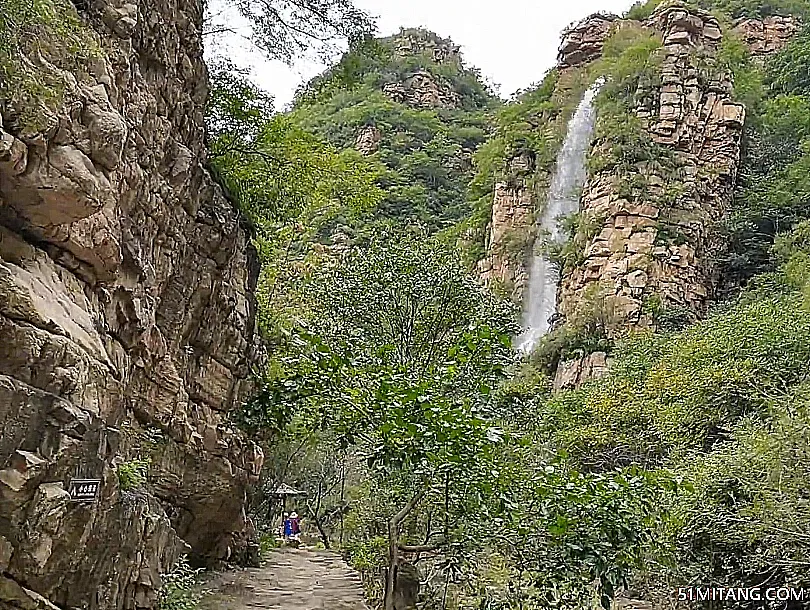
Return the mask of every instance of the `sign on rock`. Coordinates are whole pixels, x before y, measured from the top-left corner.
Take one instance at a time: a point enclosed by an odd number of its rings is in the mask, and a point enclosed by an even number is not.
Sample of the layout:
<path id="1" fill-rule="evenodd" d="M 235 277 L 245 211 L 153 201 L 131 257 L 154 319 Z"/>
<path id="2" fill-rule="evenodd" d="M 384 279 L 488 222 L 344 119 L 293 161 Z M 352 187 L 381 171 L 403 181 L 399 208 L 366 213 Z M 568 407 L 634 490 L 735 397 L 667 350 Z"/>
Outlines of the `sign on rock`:
<path id="1" fill-rule="evenodd" d="M 70 481 L 69 492 L 72 500 L 79 502 L 92 502 L 96 500 L 101 486 L 101 480 L 95 479 L 75 479 Z"/>

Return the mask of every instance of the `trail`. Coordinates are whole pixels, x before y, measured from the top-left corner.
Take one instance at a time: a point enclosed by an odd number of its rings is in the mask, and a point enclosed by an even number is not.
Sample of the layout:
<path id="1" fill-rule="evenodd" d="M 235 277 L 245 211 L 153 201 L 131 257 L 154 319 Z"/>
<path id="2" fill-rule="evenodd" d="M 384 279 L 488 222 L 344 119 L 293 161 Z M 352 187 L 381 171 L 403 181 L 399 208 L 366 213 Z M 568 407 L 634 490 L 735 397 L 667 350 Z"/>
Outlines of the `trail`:
<path id="1" fill-rule="evenodd" d="M 204 588 L 210 591 L 199 604 L 201 610 L 367 610 L 359 577 L 337 554 L 306 549 L 284 549 L 273 551 L 263 567 L 219 573 L 205 583 Z"/>

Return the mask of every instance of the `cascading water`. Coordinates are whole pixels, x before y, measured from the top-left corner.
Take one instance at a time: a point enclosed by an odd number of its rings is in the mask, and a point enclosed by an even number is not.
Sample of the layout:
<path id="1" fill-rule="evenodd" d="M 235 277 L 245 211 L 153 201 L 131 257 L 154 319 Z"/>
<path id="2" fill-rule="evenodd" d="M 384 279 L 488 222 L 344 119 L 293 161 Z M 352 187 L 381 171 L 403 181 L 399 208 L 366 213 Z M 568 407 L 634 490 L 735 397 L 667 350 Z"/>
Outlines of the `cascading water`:
<path id="1" fill-rule="evenodd" d="M 566 137 L 557 158 L 555 172 L 549 189 L 547 202 L 538 226 L 539 234 L 537 239 L 559 244 L 565 240 L 560 222 L 562 218 L 578 211 L 580 190 L 586 179 L 586 157 L 595 125 L 596 113 L 594 101 L 603 83 L 600 79 L 587 90 L 568 126 Z M 524 354 L 530 353 L 550 328 L 550 319 L 556 311 L 558 286 L 560 281 L 559 268 L 542 252 L 541 243 L 535 243 L 534 251 L 523 315 L 523 333 L 516 338 L 517 349 Z"/>

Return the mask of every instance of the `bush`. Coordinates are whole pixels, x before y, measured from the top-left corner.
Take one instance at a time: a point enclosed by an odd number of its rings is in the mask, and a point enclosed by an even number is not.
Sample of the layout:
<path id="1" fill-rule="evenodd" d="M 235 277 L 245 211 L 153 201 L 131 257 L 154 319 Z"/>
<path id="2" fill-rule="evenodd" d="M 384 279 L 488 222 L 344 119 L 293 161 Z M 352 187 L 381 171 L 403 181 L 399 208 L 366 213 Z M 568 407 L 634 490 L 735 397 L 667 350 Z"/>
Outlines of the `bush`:
<path id="1" fill-rule="evenodd" d="M 643 21 L 649 18 L 654 13 L 658 6 L 662 4 L 663 0 L 642 0 L 635 3 L 629 10 L 626 15 L 627 19 L 631 19 Z"/>
<path id="2" fill-rule="evenodd" d="M 620 455 L 645 463 L 655 463 L 672 452 L 701 449 L 715 442 L 717 429 L 748 415 L 766 415 L 768 398 L 803 380 L 806 363 L 810 357 L 810 319 L 803 307 L 803 297 L 795 294 L 769 294 L 749 293 L 744 299 L 683 332 L 666 338 L 640 337 L 628 340 L 621 348 L 611 374 L 606 378 L 573 394 L 562 395 L 550 401 L 551 429 L 557 430 L 561 446 L 578 459 L 593 463 L 611 463 Z"/>
<path id="3" fill-rule="evenodd" d="M 52 110 L 61 104 L 68 84 L 62 71 L 80 72 L 88 60 L 98 56 L 101 52 L 93 31 L 83 24 L 72 4 L 64 0 L 4 0 L 0 14 L 0 109 L 12 118 L 12 127 L 16 130 L 33 130 L 43 127 L 41 123 L 42 106 Z"/>
<path id="4" fill-rule="evenodd" d="M 182 556 L 170 572 L 162 575 L 162 585 L 158 593 L 157 610 L 196 610 L 202 595 L 195 590 L 198 575 L 202 570 L 192 568 L 189 564 L 187 556 Z"/>
<path id="5" fill-rule="evenodd" d="M 150 464 L 149 460 L 136 459 L 131 461 L 120 464 L 117 469 L 117 474 L 120 488 L 124 491 L 129 491 L 143 485 L 146 481 L 148 468 Z"/>

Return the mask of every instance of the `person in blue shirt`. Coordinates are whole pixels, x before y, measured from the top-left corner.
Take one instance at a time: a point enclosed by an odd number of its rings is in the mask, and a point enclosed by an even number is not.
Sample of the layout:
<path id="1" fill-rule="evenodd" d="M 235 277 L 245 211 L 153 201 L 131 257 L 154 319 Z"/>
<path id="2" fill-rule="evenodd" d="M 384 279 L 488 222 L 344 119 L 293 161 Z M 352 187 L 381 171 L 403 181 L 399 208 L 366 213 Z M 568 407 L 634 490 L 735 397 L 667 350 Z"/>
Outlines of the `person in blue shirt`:
<path id="1" fill-rule="evenodd" d="M 285 539 L 291 538 L 293 534 L 293 523 L 290 517 L 289 513 L 285 512 L 283 516 L 283 535 Z"/>

